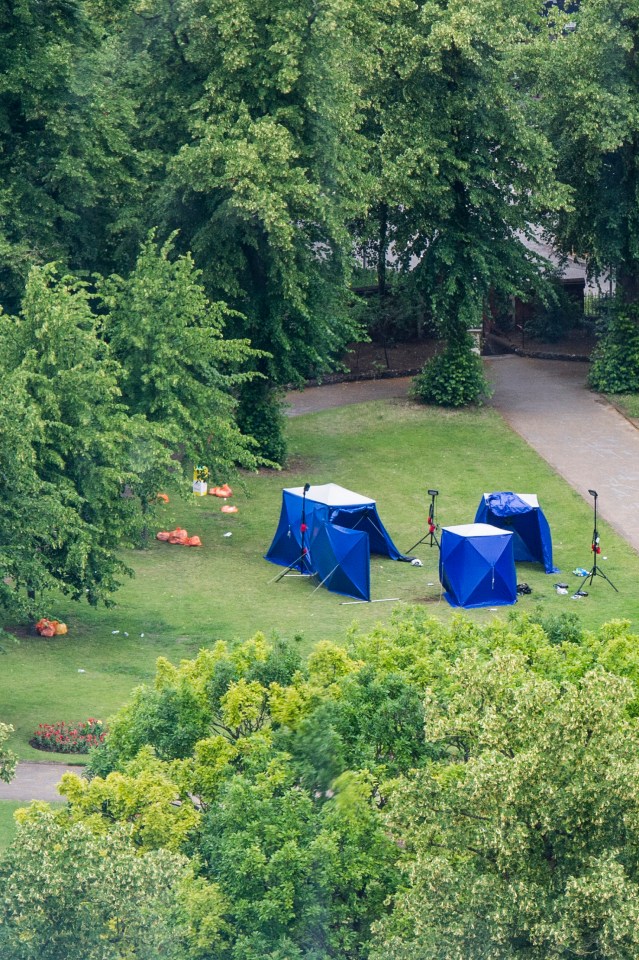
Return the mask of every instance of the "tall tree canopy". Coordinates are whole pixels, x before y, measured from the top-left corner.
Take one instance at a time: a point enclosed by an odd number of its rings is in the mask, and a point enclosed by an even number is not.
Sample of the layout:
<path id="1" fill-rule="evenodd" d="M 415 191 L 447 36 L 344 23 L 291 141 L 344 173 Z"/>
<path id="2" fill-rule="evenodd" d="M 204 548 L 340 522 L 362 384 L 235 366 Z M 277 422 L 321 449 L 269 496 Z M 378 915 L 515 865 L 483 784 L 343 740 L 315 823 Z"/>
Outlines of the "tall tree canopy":
<path id="1" fill-rule="evenodd" d="M 234 316 L 223 303 L 209 303 L 200 281 L 200 274 L 189 255 L 171 259 L 173 237 L 159 247 L 151 235 L 142 246 L 135 268 L 126 279 L 113 275 L 98 283 L 98 299 L 105 312 L 101 325 L 102 334 L 108 343 L 110 355 L 119 365 L 119 384 L 123 402 L 129 414 L 142 417 L 159 429 L 172 450 L 182 450 L 191 461 L 208 465 L 213 475 L 225 480 L 238 464 L 251 469 L 260 463 L 250 439 L 242 435 L 235 421 L 236 404 L 233 393 L 256 376 L 252 368 L 259 357 L 246 340 L 224 339 L 224 327 Z"/>
<path id="2" fill-rule="evenodd" d="M 577 951 L 595 944 L 599 957 L 631 956 L 635 945 L 636 881 L 637 645 L 626 623 L 616 622 L 588 635 L 569 617 L 550 618 L 547 627 L 526 616 L 479 626 L 460 616 L 447 626 L 414 609 L 365 635 L 353 630 L 344 649 L 326 641 L 315 646 L 305 664 L 291 645 L 258 636 L 236 647 L 221 643 L 176 666 L 160 658 L 154 684 L 138 688 L 131 702 L 112 722 L 108 742 L 90 758 L 91 782 L 66 774 L 61 787 L 70 807 L 58 815 L 66 824 L 81 821 L 102 834 L 124 824 L 141 852 L 165 847 L 186 852 L 210 893 L 216 891 L 223 921 L 213 956 L 223 958 L 298 958 L 366 960 L 374 948 L 379 956 L 419 960 L 433 956 L 522 957 L 561 956 L 562 937 Z M 383 920 L 377 947 L 371 941 L 371 926 Z M 591 900 L 600 880 L 606 893 L 599 905 Z"/>
<path id="3" fill-rule="evenodd" d="M 100 34 L 85 3 L 80 0 L 53 0 L 43 4 L 35 0 L 3 1 L 0 5 L 0 180 L 0 302 L 7 310 L 17 310 L 30 267 L 57 260 L 92 269 L 102 269 L 112 261 L 144 174 L 144 165 L 131 140 L 135 117 L 130 99 L 121 93 L 109 41 Z"/>
<path id="4" fill-rule="evenodd" d="M 16 317 L 0 316 L 0 347 L 3 389 L 0 393 L 0 418 L 6 425 L 1 435 L 5 453 L 2 481 L 4 494 L 0 520 L 5 532 L 0 549 L 3 601 L 13 608 L 21 597 L 17 589 L 23 585 L 32 601 L 36 592 L 56 585 L 75 598 L 95 603 L 108 598 L 128 571 L 119 554 L 121 543 L 134 540 L 139 506 L 134 499 L 121 496 L 126 483 L 135 488 L 147 466 L 139 463 L 138 452 L 143 445 L 150 450 L 151 460 L 166 470 L 168 455 L 144 418 L 130 416 L 120 401 L 119 366 L 109 358 L 107 345 L 99 338 L 86 287 L 72 278 L 58 276 L 53 266 L 31 269 L 21 313 Z"/>
<path id="5" fill-rule="evenodd" d="M 469 326 L 477 326 L 488 290 L 493 286 L 509 293 L 519 292 L 535 270 L 522 241 L 540 210 L 556 204 L 561 196 L 554 182 L 552 149 L 542 133 L 530 124 L 532 93 L 522 81 L 527 47 L 539 26 L 538 5 L 527 0 L 467 3 L 462 0 L 426 0 L 420 4 L 403 3 L 386 17 L 384 71 L 379 90 L 381 173 L 385 194 L 393 215 L 390 237 L 402 265 L 411 269 L 415 282 L 428 292 L 435 315 L 447 335 L 456 338 Z"/>
<path id="6" fill-rule="evenodd" d="M 380 928 L 374 960 L 429 960 L 433 958 L 495 958 L 501 960 L 588 956 L 602 960 L 635 957 L 639 946 L 639 878 L 636 856 L 639 798 L 637 789 L 639 730 L 628 710 L 637 693 L 628 682 L 602 672 L 591 672 L 575 683 L 541 680 L 529 671 L 524 654 L 500 654 L 486 664 L 470 652 L 451 670 L 455 691 L 444 701 L 432 696 L 427 706 L 425 737 L 443 748 L 443 757 L 432 766 L 397 782 L 390 818 L 395 835 L 406 848 L 406 889 L 398 898 L 392 918 Z"/>
<path id="7" fill-rule="evenodd" d="M 588 259 L 590 269 L 597 275 L 612 273 L 623 300 L 634 305 L 639 301 L 639 12 L 633 0 L 582 0 L 578 9 L 565 16 L 550 19 L 549 28 L 553 37 L 540 64 L 538 87 L 539 102 L 559 158 L 558 176 L 571 187 L 573 198 L 570 208 L 551 220 L 552 230 L 567 253 L 575 251 Z"/>

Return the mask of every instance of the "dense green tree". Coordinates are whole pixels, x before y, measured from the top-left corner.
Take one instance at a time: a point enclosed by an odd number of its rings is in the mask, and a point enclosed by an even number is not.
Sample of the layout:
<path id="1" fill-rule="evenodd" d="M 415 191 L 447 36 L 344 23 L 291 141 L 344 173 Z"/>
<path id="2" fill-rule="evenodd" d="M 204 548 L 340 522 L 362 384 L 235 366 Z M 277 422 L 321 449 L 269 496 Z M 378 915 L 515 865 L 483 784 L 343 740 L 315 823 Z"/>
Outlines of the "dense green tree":
<path id="1" fill-rule="evenodd" d="M 639 302 L 639 113 L 636 106 L 639 89 L 639 12 L 633 0 L 582 0 L 577 11 L 549 18 L 548 28 L 552 33 L 552 43 L 547 45 L 539 66 L 538 88 L 539 102 L 558 156 L 558 175 L 572 190 L 572 204 L 551 220 L 553 233 L 567 254 L 573 252 L 588 258 L 589 268 L 596 275 L 612 274 L 621 298 L 627 305 Z"/>
<path id="2" fill-rule="evenodd" d="M 482 391 L 481 377 L 469 360 L 468 327 L 479 327 L 490 289 L 509 295 L 523 293 L 538 274 L 534 259 L 522 242 L 542 211 L 555 207 L 563 200 L 554 175 L 552 149 L 543 134 L 531 121 L 532 92 L 522 80 L 527 73 L 526 51 L 540 32 L 540 4 L 526 0 L 478 0 L 471 5 L 463 0 L 407 0 L 391 6 L 381 17 L 379 74 L 371 83 L 371 100 L 378 162 L 379 228 L 378 259 L 380 271 L 390 248 L 399 268 L 407 272 L 414 286 L 420 291 L 451 350 L 426 400 L 443 403 L 459 402 L 447 396 L 443 384 L 451 371 L 456 371 L 463 403 L 479 398 Z"/>
<path id="3" fill-rule="evenodd" d="M 188 873 L 185 859 L 163 850 L 140 855 L 132 847 L 123 829 L 96 838 L 86 824 L 65 825 L 59 822 L 51 811 L 42 805 L 22 814 L 15 840 L 0 861 L 0 952 L 4 960 L 122 960 L 134 957 L 138 960 L 156 960 L 159 956 L 181 960 L 189 956 L 190 926 L 180 902 L 187 894 Z"/>
<path id="4" fill-rule="evenodd" d="M 455 690 L 445 701 L 433 696 L 427 704 L 425 737 L 445 750 L 442 760 L 396 783 L 390 820 L 395 835 L 406 849 L 406 890 L 398 897 L 391 920 L 381 925 L 373 956 L 382 960 L 426 960 L 430 958 L 534 958 L 590 956 L 598 960 L 636 957 L 638 947 L 638 875 L 636 858 L 639 794 L 636 789 L 639 728 L 627 711 L 637 692 L 629 682 L 599 671 L 587 674 L 577 683 L 545 681 L 529 669 L 524 655 L 499 653 L 485 663 L 470 651 L 450 670 Z"/>
<path id="5" fill-rule="evenodd" d="M 10 782 L 14 774 L 16 761 L 15 755 L 5 747 L 6 742 L 13 730 L 12 726 L 0 722 L 0 781 Z"/>
<path id="6" fill-rule="evenodd" d="M 6 452 L 4 482 L 8 488 L 0 514 L 6 534 L 1 551 L 4 574 L 2 599 L 16 605 L 16 587 L 25 586 L 29 595 L 55 585 L 76 598 L 95 603 L 108 598 L 128 571 L 118 552 L 123 541 L 135 539 L 140 521 L 139 501 L 122 495 L 127 485 L 133 489 L 148 465 L 140 462 L 140 450 L 146 449 L 152 462 L 168 464 L 168 456 L 143 417 L 130 417 L 120 401 L 118 365 L 109 359 L 106 345 L 99 338 L 86 287 L 71 278 L 58 278 L 54 267 L 32 268 L 19 317 L 0 316 L 0 345 L 4 385 L 0 397 L 0 416 L 8 426 L 2 437 Z"/>
<path id="7" fill-rule="evenodd" d="M 236 466 L 254 467 L 261 463 L 253 451 L 251 440 L 243 436 L 236 425 L 233 393 L 256 374 L 242 370 L 249 364 L 255 364 L 259 356 L 246 341 L 225 339 L 222 332 L 231 314 L 222 303 L 209 303 L 200 281 L 200 274 L 189 255 L 171 259 L 173 239 L 158 247 L 152 234 L 143 245 L 134 269 L 127 279 L 112 276 L 98 284 L 99 300 L 106 311 L 101 329 L 109 345 L 111 356 L 119 363 L 121 370 L 119 381 L 123 401 L 129 412 L 161 427 L 165 438 L 173 450 L 181 450 L 192 462 L 208 464 L 211 474 L 223 482 Z"/>
<path id="8" fill-rule="evenodd" d="M 452 893 L 460 917 L 457 930 L 480 929 L 462 887 L 472 866 L 459 846 L 488 823 L 486 866 L 488 873 L 505 789 L 514 811 L 499 840 L 513 868 L 521 862 L 518 812 L 536 804 L 540 816 L 567 817 L 570 857 L 561 876 L 587 876 L 589 861 L 575 824 L 594 817 L 593 852 L 611 842 L 614 819 L 628 815 L 632 824 L 639 655 L 636 638 L 625 621 L 613 622 L 594 634 L 582 630 L 572 617 L 542 618 L 518 615 L 481 626 L 461 616 L 444 625 L 419 608 L 399 611 L 390 622 L 367 633 L 351 630 L 344 649 L 326 641 L 317 645 L 303 664 L 295 650 L 259 635 L 237 647 L 221 643 L 176 667 L 161 657 L 154 685 L 138 688 L 131 703 L 111 721 L 109 741 L 89 758 L 90 784 L 67 774 L 62 788 L 71 805 L 64 816 L 88 823 L 98 833 L 110 832 L 118 822 L 128 824 L 140 849 L 177 846 L 191 856 L 202 877 L 227 904 L 219 957 L 368 958 L 371 924 L 383 917 L 397 888 L 399 863 L 407 869 L 398 905 L 383 935 L 398 957 L 421 957 L 412 937 L 432 903 L 418 881 L 439 855 L 440 830 L 450 830 Z M 446 921 L 445 902 L 432 906 L 433 942 Z M 394 795 L 392 825 L 400 824 L 392 837 L 382 818 Z M 478 914 L 484 926 L 498 923 L 482 900 Z M 615 799 L 604 829 L 604 799 L 609 786 Z M 478 772 L 487 778 L 472 807 Z M 604 723 L 595 712 L 617 704 Z M 622 860 L 629 861 L 633 841 L 629 838 Z M 430 847 L 419 831 L 427 822 Z M 505 755 L 494 753 L 500 736 Z M 587 730 L 598 723 L 590 744 Z M 477 815 L 463 820 L 460 809 Z M 539 842 L 532 827 L 529 842 Z"/>
<path id="9" fill-rule="evenodd" d="M 0 28 L 3 39 L 0 55 L 0 250 L 0 303 L 8 310 L 17 310 L 30 266 L 58 260 L 77 268 L 104 269 L 131 225 L 130 214 L 144 177 L 144 160 L 132 145 L 130 135 L 135 123 L 133 105 L 116 82 L 118 69 L 110 47 L 82 0 L 53 0 L 44 4 L 32 0 L 4 1 L 0 5 Z"/>
<path id="10" fill-rule="evenodd" d="M 362 176 L 364 141 L 358 134 L 360 102 L 353 66 L 353 22 L 358 12 L 357 3 L 331 0 L 326 3 L 246 0 L 231 7 L 220 0 L 161 1 L 139 5 L 123 37 L 134 63 L 126 81 L 142 104 L 138 144 L 160 164 L 153 181 L 158 188 L 148 201 L 153 218 L 167 233 L 179 228 L 181 249 L 192 251 L 212 300 L 222 299 L 239 312 L 230 321 L 231 335 L 249 338 L 253 346 L 264 351 L 259 367 L 267 381 L 248 383 L 241 391 L 240 424 L 276 459 L 284 456 L 276 386 L 322 374 L 354 335 L 356 327 L 347 305 L 352 243 L 345 225 L 366 203 L 366 189 Z"/>
<path id="11" fill-rule="evenodd" d="M 635 392 L 639 387 L 639 148 L 639 114 L 636 103 L 639 92 L 639 12 L 635 3 L 624 0 L 584 0 L 575 11 L 549 19 L 553 37 L 548 56 L 541 59 L 538 76 L 538 101 L 559 158 L 558 174 L 572 190 L 572 205 L 547 221 L 549 230 L 564 253 L 576 253 L 587 259 L 589 271 L 604 284 L 614 280 L 617 296 L 608 327 L 598 346 L 589 379 L 592 386 L 606 392 Z"/>

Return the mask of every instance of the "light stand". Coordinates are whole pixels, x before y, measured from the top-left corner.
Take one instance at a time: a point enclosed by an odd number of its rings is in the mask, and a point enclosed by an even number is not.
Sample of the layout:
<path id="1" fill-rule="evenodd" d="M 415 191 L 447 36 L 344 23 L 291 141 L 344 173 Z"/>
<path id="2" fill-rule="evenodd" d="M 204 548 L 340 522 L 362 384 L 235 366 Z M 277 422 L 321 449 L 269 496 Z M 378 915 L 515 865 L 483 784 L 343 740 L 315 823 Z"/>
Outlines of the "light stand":
<path id="1" fill-rule="evenodd" d="M 440 545 L 436 533 L 438 526 L 436 520 L 436 511 L 435 500 L 440 491 L 433 489 L 429 489 L 428 494 L 431 498 L 428 513 L 428 532 L 409 549 L 405 552 L 408 555 L 418 546 L 428 540 L 431 548 L 435 544 L 439 549 Z"/>
<path id="2" fill-rule="evenodd" d="M 600 540 L 597 528 L 597 504 L 598 494 L 595 490 L 589 489 L 588 492 L 594 499 L 594 524 L 591 547 L 593 554 L 593 566 L 589 573 L 584 577 L 580 586 L 580 591 L 588 579 L 591 585 L 596 575 L 603 578 L 617 592 L 618 590 L 604 572 L 599 569 L 597 562 L 598 555 L 601 553 Z"/>
<path id="3" fill-rule="evenodd" d="M 305 576 L 311 575 L 304 569 L 307 564 L 307 558 L 306 535 L 307 531 L 306 516 L 306 496 L 310 488 L 310 483 L 305 483 L 303 490 L 302 506 L 300 527 L 301 539 L 301 553 L 299 557 L 278 576 L 276 577 L 275 582 L 279 582 L 283 577 L 295 570 L 299 570 L 300 575 Z"/>

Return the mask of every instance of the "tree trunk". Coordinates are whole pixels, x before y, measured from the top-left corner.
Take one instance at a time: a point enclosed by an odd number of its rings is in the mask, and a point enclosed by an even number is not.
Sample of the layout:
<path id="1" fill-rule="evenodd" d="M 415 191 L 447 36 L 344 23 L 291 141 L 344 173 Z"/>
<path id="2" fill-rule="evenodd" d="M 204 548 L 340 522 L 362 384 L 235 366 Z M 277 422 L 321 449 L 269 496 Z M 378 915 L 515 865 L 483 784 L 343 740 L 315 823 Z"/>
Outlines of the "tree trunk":
<path id="1" fill-rule="evenodd" d="M 377 265 L 378 295 L 381 302 L 386 295 L 386 259 L 388 240 L 388 207 L 386 203 L 381 203 L 380 208 L 379 233 L 378 242 L 378 260 Z"/>

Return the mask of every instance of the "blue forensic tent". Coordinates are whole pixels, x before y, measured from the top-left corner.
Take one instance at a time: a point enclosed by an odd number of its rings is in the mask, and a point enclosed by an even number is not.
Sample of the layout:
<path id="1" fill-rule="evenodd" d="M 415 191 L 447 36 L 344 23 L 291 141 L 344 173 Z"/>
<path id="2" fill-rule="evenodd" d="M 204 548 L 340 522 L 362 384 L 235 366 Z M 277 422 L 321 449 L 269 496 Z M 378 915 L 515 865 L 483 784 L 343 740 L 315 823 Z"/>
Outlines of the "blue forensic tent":
<path id="1" fill-rule="evenodd" d="M 551 534 L 547 520 L 539 505 L 537 496 L 533 494 L 517 494 L 510 492 L 497 492 L 484 495 L 478 507 L 474 522 L 486 523 L 512 532 L 515 562 L 535 562 L 542 563 L 547 574 L 560 572 L 553 564 Z"/>
<path id="2" fill-rule="evenodd" d="M 331 591 L 358 599 L 370 601 L 370 552 L 368 536 L 365 532 L 354 531 L 328 523 L 318 521 L 312 532 L 311 545 L 313 565 L 321 586 Z"/>
<path id="3" fill-rule="evenodd" d="M 444 595 L 449 604 L 466 608 L 505 605 L 513 604 L 517 601 L 516 574 L 513 552 L 513 534 L 485 523 L 466 524 L 442 528 L 439 576 L 445 591 Z"/>
<path id="4" fill-rule="evenodd" d="M 305 500 L 305 516 L 306 528 L 305 543 L 306 555 L 302 555 L 301 530 L 304 499 L 304 487 L 283 489 L 280 518 L 276 532 L 265 558 L 271 562 L 287 567 L 294 566 L 304 572 L 317 575 L 328 589 L 361 599 L 370 600 L 370 553 L 377 553 L 395 560 L 411 560 L 398 551 L 384 527 L 378 514 L 375 501 L 332 483 L 309 487 Z"/>

